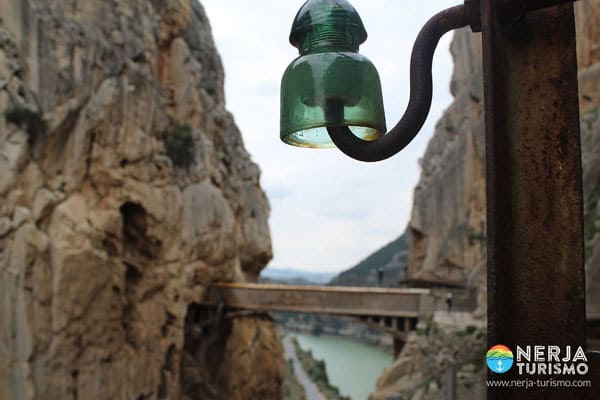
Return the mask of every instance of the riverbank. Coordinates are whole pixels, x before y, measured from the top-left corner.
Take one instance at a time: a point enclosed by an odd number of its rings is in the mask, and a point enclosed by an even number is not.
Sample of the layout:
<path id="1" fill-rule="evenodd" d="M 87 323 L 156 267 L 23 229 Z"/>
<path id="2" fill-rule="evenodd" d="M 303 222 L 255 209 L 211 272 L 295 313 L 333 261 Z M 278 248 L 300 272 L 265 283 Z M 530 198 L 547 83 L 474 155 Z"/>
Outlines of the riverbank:
<path id="1" fill-rule="evenodd" d="M 312 354 L 311 350 L 303 349 L 298 343 L 297 339 L 292 335 L 286 334 L 282 340 L 287 367 L 286 380 L 284 383 L 284 400 L 351 400 L 350 398 L 341 395 L 339 389 L 331 384 L 328 377 L 325 361 L 315 359 Z"/>
<path id="2" fill-rule="evenodd" d="M 391 336 L 386 334 L 363 323 L 350 318 L 345 318 L 317 315 L 284 313 L 273 313 L 273 316 L 279 325 L 288 332 L 318 336 L 328 336 L 341 338 L 372 347 L 376 347 L 393 356 L 393 340 Z"/>
<path id="3" fill-rule="evenodd" d="M 332 384 L 339 388 L 342 394 L 348 396 L 353 400 L 366 400 L 375 389 L 378 378 L 383 373 L 385 369 L 393 363 L 393 357 L 374 347 L 364 345 L 356 342 L 335 337 L 303 335 L 297 335 L 300 346 L 305 349 L 310 349 L 314 358 L 325 361 L 329 380 Z"/>
<path id="4" fill-rule="evenodd" d="M 286 366 L 285 380 L 283 386 L 283 396 L 284 400 L 326 400 L 320 392 L 317 386 L 310 378 L 302 366 L 299 359 L 296 349 L 296 345 L 292 336 L 285 334 L 282 338 L 282 342 Z"/>
<path id="5" fill-rule="evenodd" d="M 344 396 L 341 394 L 339 388 L 330 382 L 325 360 L 315 358 L 312 353 L 311 349 L 306 349 L 300 346 L 297 339 L 293 339 L 293 343 L 302 367 L 307 373 L 310 378 L 317 386 L 323 397 L 328 400 L 351 400 L 350 397 Z"/>

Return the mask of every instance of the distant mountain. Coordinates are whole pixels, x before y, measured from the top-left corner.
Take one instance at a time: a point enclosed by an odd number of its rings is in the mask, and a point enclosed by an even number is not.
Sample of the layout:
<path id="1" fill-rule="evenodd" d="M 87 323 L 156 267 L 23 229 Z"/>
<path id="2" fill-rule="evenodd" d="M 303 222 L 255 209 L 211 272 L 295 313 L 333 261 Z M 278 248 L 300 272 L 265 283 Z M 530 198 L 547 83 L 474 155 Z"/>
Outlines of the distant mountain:
<path id="1" fill-rule="evenodd" d="M 378 250 L 363 260 L 355 266 L 341 273 L 330 281 L 329 285 L 346 286 L 378 286 L 378 269 L 383 267 L 383 286 L 388 287 L 393 287 L 398 286 L 398 281 L 405 276 L 408 259 L 408 252 L 410 236 L 409 229 L 397 239 Z"/>
<path id="2" fill-rule="evenodd" d="M 337 273 L 321 272 L 314 272 L 295 269 L 284 269 L 266 268 L 261 273 L 260 277 L 262 281 L 269 282 L 279 282 L 291 284 L 325 284 L 331 280 Z"/>

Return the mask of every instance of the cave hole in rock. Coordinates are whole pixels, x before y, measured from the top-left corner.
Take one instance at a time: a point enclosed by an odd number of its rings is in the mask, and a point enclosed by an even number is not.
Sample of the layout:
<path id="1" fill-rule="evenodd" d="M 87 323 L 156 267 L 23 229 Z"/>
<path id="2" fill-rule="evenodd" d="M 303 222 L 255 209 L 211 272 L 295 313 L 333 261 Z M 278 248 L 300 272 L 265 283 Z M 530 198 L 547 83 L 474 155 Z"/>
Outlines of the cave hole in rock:
<path id="1" fill-rule="evenodd" d="M 125 262 L 126 271 L 125 274 L 125 282 L 126 288 L 129 286 L 136 285 L 139 283 L 142 278 L 142 273 L 141 268 L 133 264 Z"/>
<path id="2" fill-rule="evenodd" d="M 113 257 L 119 254 L 119 249 L 118 242 L 113 238 L 108 236 L 104 238 L 102 242 L 102 246 L 105 251 L 109 257 Z"/>
<path id="3" fill-rule="evenodd" d="M 152 258 L 156 257 L 160 249 L 160 241 L 148 235 L 148 215 L 146 210 L 139 203 L 127 202 L 121 206 L 120 211 L 122 219 L 122 226 L 123 248 L 126 256 L 142 256 L 148 258 Z"/>
<path id="4" fill-rule="evenodd" d="M 215 307 L 208 307 L 193 303 L 188 305 L 184 325 L 184 343 L 181 360 L 181 385 L 184 395 L 190 400 L 202 400 L 208 398 L 218 398 L 218 394 L 227 392 L 226 384 L 220 377 L 220 369 L 225 351 L 227 340 L 231 333 L 232 327 L 231 320 L 216 318 L 218 313 Z"/>

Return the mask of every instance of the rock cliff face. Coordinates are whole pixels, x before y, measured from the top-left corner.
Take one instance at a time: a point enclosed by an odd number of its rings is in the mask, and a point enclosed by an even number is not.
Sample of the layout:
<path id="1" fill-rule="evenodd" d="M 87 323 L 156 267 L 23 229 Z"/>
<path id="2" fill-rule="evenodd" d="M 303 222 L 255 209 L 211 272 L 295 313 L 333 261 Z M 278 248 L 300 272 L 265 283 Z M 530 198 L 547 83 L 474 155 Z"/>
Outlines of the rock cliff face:
<path id="1" fill-rule="evenodd" d="M 583 179 L 584 187 L 584 227 L 586 243 L 586 282 L 587 312 L 596 316 L 600 315 L 600 146 L 600 0 L 589 0 L 583 2 L 579 2 L 577 7 L 578 49 L 580 92 L 580 102 L 582 118 Z"/>
<path id="2" fill-rule="evenodd" d="M 452 45 L 455 67 L 451 87 L 455 99 L 440 121 L 423 158 L 421 179 L 415 191 L 413 212 L 410 224 L 413 239 L 409 251 L 409 279 L 433 282 L 466 283 L 480 288 L 479 306 L 476 312 L 465 320 L 444 318 L 438 315 L 422 326 L 421 334 L 410 338 L 396 363 L 380 378 L 374 400 L 384 399 L 391 394 L 400 394 L 408 398 L 429 399 L 443 398 L 444 372 L 452 358 L 458 362 L 458 398 L 471 399 L 485 398 L 483 357 L 485 342 L 480 335 L 484 323 L 486 306 L 485 275 L 485 228 L 484 133 L 482 109 L 482 74 L 480 37 L 464 30 L 456 32 Z M 580 66 L 580 82 L 584 179 L 587 291 L 588 313 L 600 314 L 600 18 L 600 0 L 577 1 L 578 54 Z M 447 354 L 439 354 L 435 349 L 451 349 Z M 467 353 L 460 350 L 466 347 L 471 350 Z"/>
<path id="3" fill-rule="evenodd" d="M 410 225 L 412 240 L 409 252 L 409 275 L 410 279 L 438 282 L 464 282 L 481 262 L 483 256 L 485 228 L 485 202 L 484 149 L 482 99 L 483 95 L 480 35 L 473 35 L 467 28 L 455 33 L 451 48 L 455 64 L 451 87 L 454 100 L 437 125 L 435 132 L 421 161 L 421 177 L 414 193 L 414 202 Z"/>
<path id="4" fill-rule="evenodd" d="M 224 321 L 208 326 L 199 302 L 209 282 L 216 280 L 254 279 L 272 255 L 268 224 L 269 205 L 259 185 L 259 170 L 244 149 L 240 133 L 224 105 L 223 70 L 204 10 L 195 0 L 106 0 L 0 0 L 0 129 L 0 361 L 0 400 L 42 399 L 279 399 L 282 375 L 281 352 L 273 322 L 259 317 Z"/>

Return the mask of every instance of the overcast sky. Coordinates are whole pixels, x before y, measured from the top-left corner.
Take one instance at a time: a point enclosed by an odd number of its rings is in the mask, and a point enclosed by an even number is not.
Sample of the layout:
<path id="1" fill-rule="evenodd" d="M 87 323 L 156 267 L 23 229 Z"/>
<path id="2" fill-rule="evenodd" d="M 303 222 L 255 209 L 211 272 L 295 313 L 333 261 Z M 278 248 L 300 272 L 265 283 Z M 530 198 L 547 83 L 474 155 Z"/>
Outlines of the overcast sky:
<path id="1" fill-rule="evenodd" d="M 449 52 L 450 34 L 444 37 L 436 54 L 434 69 L 434 97 L 431 114 L 423 130 L 408 148 L 389 160 L 374 164 L 367 164 L 352 160 L 337 150 L 316 150 L 290 147 L 279 140 L 279 87 L 282 74 L 287 66 L 298 54 L 288 41 L 292 20 L 305 0 L 201 0 L 209 17 L 214 37 L 225 67 L 227 108 L 232 112 L 242 132 L 246 147 L 262 170 L 261 184 L 266 191 L 272 208 L 270 222 L 274 253 L 270 267 L 333 272 L 349 268 L 402 233 L 410 220 L 413 190 L 419 178 L 418 160 L 422 155 L 439 117 L 452 100 L 449 91 L 452 63 Z M 394 126 L 404 111 L 408 98 L 408 73 L 410 52 L 417 33 L 429 17 L 442 9 L 463 2 L 444 0 L 410 3 L 400 0 L 351 0 L 364 22 L 369 37 L 359 50 L 377 66 L 382 82 L 388 127 Z"/>

